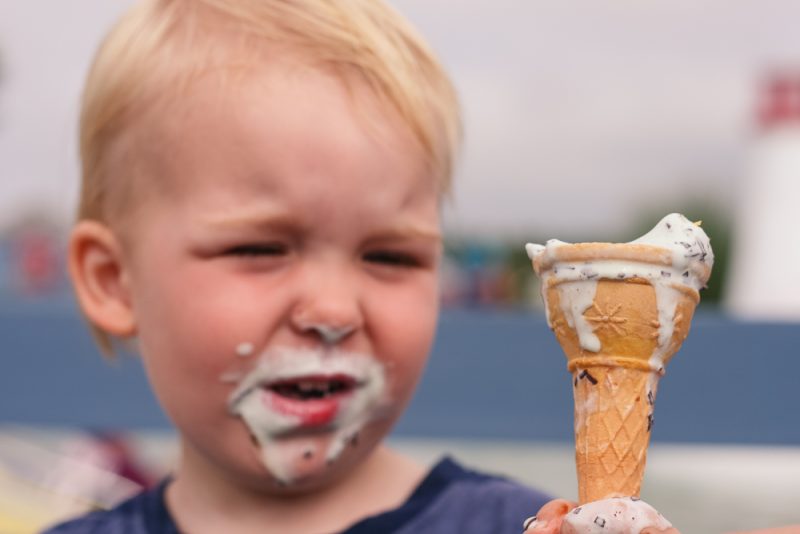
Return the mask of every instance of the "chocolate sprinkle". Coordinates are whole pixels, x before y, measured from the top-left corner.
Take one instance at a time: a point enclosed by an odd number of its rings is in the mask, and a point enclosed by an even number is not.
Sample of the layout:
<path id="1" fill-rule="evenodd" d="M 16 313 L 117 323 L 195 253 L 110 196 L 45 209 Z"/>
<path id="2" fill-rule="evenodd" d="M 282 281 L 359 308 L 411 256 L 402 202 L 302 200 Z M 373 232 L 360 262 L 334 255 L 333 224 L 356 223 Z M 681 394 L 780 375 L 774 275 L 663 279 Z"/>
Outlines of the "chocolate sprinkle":
<path id="1" fill-rule="evenodd" d="M 572 512 L 573 514 L 578 515 L 580 512 L 582 508 L 580 507 L 576 507 Z"/>
<path id="2" fill-rule="evenodd" d="M 648 402 L 650 405 L 654 405 L 654 396 L 652 390 L 650 391 L 648 391 L 647 396 Z"/>
<path id="3" fill-rule="evenodd" d="M 647 431 L 650 432 L 654 423 L 654 418 L 652 413 L 647 416 L 648 424 Z"/>
<path id="4" fill-rule="evenodd" d="M 604 528 L 606 523 L 606 520 L 603 518 L 599 516 L 598 516 L 594 519 L 594 523 L 602 528 Z"/>
<path id="5" fill-rule="evenodd" d="M 591 384 L 595 385 L 598 382 L 596 378 L 591 375 L 587 370 L 583 370 L 580 375 L 580 378 L 585 378 L 589 380 Z"/>
<path id="6" fill-rule="evenodd" d="M 639 501 L 641 500 L 640 497 L 634 496 L 632 496 L 630 497 L 631 501 Z"/>
<path id="7" fill-rule="evenodd" d="M 576 376 L 574 379 L 574 387 L 577 387 L 578 382 L 578 378 Z"/>
<path id="8" fill-rule="evenodd" d="M 690 277 L 689 276 L 689 272 L 688 270 L 684 272 L 682 276 L 686 278 Z"/>
<path id="9" fill-rule="evenodd" d="M 664 277 L 671 277 L 671 272 L 662 270 L 660 274 Z"/>
<path id="10" fill-rule="evenodd" d="M 671 229 L 672 227 L 670 223 L 668 222 L 666 222 L 667 229 Z"/>

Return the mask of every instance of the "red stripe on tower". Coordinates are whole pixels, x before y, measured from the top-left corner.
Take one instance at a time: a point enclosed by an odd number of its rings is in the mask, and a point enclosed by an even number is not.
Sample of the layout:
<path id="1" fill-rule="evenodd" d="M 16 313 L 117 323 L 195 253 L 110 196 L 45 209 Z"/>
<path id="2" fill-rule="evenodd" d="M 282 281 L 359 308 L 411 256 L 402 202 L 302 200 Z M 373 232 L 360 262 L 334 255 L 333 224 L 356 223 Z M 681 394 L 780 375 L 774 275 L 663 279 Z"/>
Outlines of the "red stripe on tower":
<path id="1" fill-rule="evenodd" d="M 763 85 L 758 111 L 758 123 L 763 128 L 771 128 L 777 125 L 788 122 L 800 122 L 800 75 L 780 73 L 770 76 Z"/>

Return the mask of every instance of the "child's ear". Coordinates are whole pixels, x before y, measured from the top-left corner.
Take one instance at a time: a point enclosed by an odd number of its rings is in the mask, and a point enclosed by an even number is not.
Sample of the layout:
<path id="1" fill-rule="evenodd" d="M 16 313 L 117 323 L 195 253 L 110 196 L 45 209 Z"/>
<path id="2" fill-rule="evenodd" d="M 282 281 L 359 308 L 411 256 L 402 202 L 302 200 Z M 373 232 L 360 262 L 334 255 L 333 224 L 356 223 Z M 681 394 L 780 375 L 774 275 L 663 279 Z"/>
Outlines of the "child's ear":
<path id="1" fill-rule="evenodd" d="M 132 336 L 137 332 L 131 305 L 127 272 L 123 259 L 119 240 L 107 226 L 96 221 L 83 220 L 77 223 L 71 234 L 68 250 L 68 261 L 70 273 L 78 300 L 83 311 L 91 323 L 106 333 L 124 338 Z"/>

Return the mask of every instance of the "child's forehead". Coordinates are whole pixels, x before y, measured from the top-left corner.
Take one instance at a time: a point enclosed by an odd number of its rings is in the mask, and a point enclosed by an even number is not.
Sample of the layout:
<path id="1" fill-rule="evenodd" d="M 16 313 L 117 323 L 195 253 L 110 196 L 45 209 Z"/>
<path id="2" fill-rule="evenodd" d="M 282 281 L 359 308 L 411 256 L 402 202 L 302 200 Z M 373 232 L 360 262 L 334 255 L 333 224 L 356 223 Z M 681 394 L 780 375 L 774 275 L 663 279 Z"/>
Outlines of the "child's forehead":
<path id="1" fill-rule="evenodd" d="M 284 63 L 263 68 L 255 68 L 246 74 L 238 70 L 234 79 L 219 71 L 196 80 L 174 104 L 152 112 L 139 129 L 135 148 L 156 183 L 148 185 L 152 193 L 174 197 L 191 186 L 198 175 L 208 174 L 209 168 L 217 171 L 216 180 L 235 194 L 237 188 L 249 192 L 267 192 L 281 185 L 280 181 L 259 179 L 266 173 L 288 176 L 296 169 L 291 166 L 293 159 L 302 158 L 309 167 L 324 161 L 345 164 L 344 159 L 350 157 L 353 168 L 370 164 L 376 176 L 383 174 L 383 167 L 403 165 L 414 169 L 413 175 L 425 177 L 436 195 L 437 184 L 425 154 L 408 126 L 389 104 L 377 97 L 359 80 L 350 83 L 333 73 L 304 63 Z M 379 151 L 385 155 L 380 161 L 364 155 Z M 405 161 L 396 158 L 401 151 Z"/>
<path id="2" fill-rule="evenodd" d="M 372 78 L 354 66 L 325 61 L 288 46 L 271 43 L 262 43 L 253 50 L 237 53 L 238 45 L 234 44 L 209 65 L 179 66 L 174 73 L 166 72 L 162 80 L 155 80 L 154 85 L 149 92 L 152 96 L 150 103 L 142 106 L 148 119 L 141 121 L 149 131 L 145 135 L 146 139 L 168 136 L 174 141 L 179 140 L 188 123 L 197 121 L 222 110 L 235 112 L 224 116 L 224 122 L 233 123 L 242 119 L 242 114 L 248 111 L 237 105 L 243 94 L 247 95 L 248 101 L 255 109 L 277 97 L 287 97 L 285 89 L 288 85 L 311 100 L 324 99 L 330 94 L 345 94 L 336 104 L 347 108 L 363 126 L 379 136 L 391 122 L 391 128 L 408 132 L 421 150 L 421 155 L 429 166 L 438 168 L 433 177 L 444 194 L 449 179 L 442 176 L 441 146 L 431 147 L 426 136 L 437 135 L 433 129 L 424 133 L 420 132 L 419 125 L 409 118 Z M 306 105 L 301 97 L 290 102 L 300 111 Z M 442 138 L 438 143 L 446 143 Z"/>
<path id="3" fill-rule="evenodd" d="M 230 140 L 216 135 L 216 142 L 233 141 L 234 135 L 243 136 L 243 130 L 256 128 L 260 123 L 275 124 L 272 142 L 280 142 L 281 128 L 306 128 L 308 124 L 328 120 L 335 120 L 342 129 L 342 136 L 355 127 L 377 142 L 392 138 L 402 138 L 404 142 L 419 147 L 418 159 L 427 161 L 427 156 L 410 127 L 389 103 L 375 94 L 369 86 L 357 77 L 347 77 L 329 69 L 296 61 L 282 61 L 265 66 L 254 66 L 246 71 L 238 66 L 233 73 L 222 70 L 216 70 L 196 79 L 191 85 L 187 85 L 166 105 L 154 106 L 148 118 L 143 119 L 138 136 L 140 141 L 151 146 L 142 155 L 160 157 L 168 162 L 174 151 L 191 142 L 202 145 L 207 136 L 202 133 L 229 132 Z M 313 136 L 317 130 L 309 127 L 308 135 Z M 211 151 L 216 147 L 207 146 Z"/>

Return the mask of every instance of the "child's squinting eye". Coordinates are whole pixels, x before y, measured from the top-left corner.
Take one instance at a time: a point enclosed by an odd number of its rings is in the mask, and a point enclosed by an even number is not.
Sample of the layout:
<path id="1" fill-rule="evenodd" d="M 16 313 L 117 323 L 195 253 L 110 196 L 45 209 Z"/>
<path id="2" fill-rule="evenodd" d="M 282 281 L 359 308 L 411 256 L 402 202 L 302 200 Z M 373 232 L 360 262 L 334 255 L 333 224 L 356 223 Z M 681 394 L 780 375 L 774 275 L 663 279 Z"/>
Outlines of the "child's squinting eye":
<path id="1" fill-rule="evenodd" d="M 239 245 L 230 248 L 225 251 L 225 255 L 238 256 L 272 256 L 285 254 L 287 250 L 285 246 L 277 243 L 254 243 L 252 244 Z"/>
<path id="2" fill-rule="evenodd" d="M 414 256 L 408 253 L 389 251 L 376 251 L 372 252 L 364 253 L 364 260 L 370 263 L 374 263 L 392 266 L 403 267 L 415 267 L 420 265 L 420 261 Z"/>

